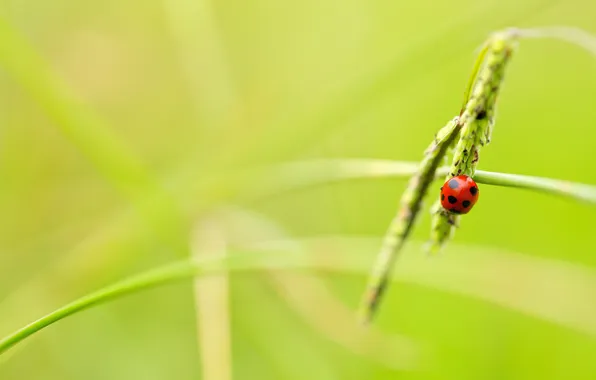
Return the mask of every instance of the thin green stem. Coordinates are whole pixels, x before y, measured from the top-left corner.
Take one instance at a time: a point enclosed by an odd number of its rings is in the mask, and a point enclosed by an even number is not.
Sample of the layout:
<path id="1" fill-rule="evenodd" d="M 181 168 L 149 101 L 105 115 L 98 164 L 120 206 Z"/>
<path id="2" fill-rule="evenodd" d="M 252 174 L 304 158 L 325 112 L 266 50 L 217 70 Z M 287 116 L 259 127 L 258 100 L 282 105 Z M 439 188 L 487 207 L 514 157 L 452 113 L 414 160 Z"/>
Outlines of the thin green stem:
<path id="1" fill-rule="evenodd" d="M 254 197 L 263 198 L 276 194 L 329 183 L 348 180 L 378 178 L 408 178 L 417 173 L 419 166 L 419 162 L 398 161 L 375 159 L 350 159 L 324 159 L 283 164 L 271 169 L 268 174 L 258 188 L 251 189 L 251 193 Z M 473 178 L 477 183 L 503 187 L 510 187 L 531 190 L 568 198 L 589 203 L 596 204 L 596 186 L 592 185 L 572 182 L 558 179 L 476 170 Z M 448 173 L 449 167 L 442 167 L 437 170 L 435 178 L 441 178 Z"/>
<path id="2" fill-rule="evenodd" d="M 591 203 L 596 203 L 596 186 L 557 179 L 502 173 L 477 170 L 474 176 L 474 180 L 479 183 L 505 187 L 509 187 L 532 190 L 546 193 L 554 195 L 572 198 L 576 200 Z"/>
<path id="3" fill-rule="evenodd" d="M 258 255 L 246 253 L 200 260 L 177 262 L 127 279 L 84 296 L 52 312 L 29 324 L 0 340 L 0 355 L 24 339 L 54 323 L 78 312 L 121 296 L 157 286 L 166 283 L 195 276 L 202 276 L 221 272 L 227 270 L 238 270 L 265 269 L 271 267 L 276 267 L 279 263 L 283 266 L 298 266 L 307 264 L 304 259 L 296 261 L 293 255 L 282 255 L 278 252 L 266 252 Z"/>
<path id="4" fill-rule="evenodd" d="M 189 277 L 199 271 L 200 266 L 196 266 L 189 262 L 181 262 L 146 273 L 112 285 L 85 296 L 56 310 L 37 320 L 29 324 L 0 340 L 0 355 L 24 339 L 46 327 L 58 321 L 78 312 L 120 296 L 167 282 Z"/>

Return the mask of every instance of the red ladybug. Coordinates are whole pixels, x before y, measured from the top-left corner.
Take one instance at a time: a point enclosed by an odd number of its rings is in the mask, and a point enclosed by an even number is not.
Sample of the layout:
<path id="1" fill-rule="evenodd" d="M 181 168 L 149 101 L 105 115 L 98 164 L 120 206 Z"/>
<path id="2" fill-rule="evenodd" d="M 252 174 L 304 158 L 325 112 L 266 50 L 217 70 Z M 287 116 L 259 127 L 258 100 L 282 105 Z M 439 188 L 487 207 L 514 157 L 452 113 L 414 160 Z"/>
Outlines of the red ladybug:
<path id="1" fill-rule="evenodd" d="M 465 214 L 469 212 L 477 201 L 479 197 L 479 192 L 477 184 L 469 177 L 465 175 L 460 175 L 447 180 L 441 188 L 441 203 L 444 208 L 449 211 L 456 214 Z"/>

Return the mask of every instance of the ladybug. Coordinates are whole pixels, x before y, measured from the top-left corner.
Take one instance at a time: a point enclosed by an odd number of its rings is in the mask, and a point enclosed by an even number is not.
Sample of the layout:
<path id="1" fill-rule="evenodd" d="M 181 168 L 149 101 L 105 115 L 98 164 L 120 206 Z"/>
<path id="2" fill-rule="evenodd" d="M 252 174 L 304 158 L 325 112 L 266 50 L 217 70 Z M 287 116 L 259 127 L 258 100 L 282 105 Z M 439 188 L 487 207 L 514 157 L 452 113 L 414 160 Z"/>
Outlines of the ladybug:
<path id="1" fill-rule="evenodd" d="M 479 198 L 479 190 L 477 185 L 473 179 L 465 175 L 460 175 L 447 180 L 441 188 L 441 203 L 444 208 L 449 211 L 456 214 L 467 214 L 472 208 Z"/>

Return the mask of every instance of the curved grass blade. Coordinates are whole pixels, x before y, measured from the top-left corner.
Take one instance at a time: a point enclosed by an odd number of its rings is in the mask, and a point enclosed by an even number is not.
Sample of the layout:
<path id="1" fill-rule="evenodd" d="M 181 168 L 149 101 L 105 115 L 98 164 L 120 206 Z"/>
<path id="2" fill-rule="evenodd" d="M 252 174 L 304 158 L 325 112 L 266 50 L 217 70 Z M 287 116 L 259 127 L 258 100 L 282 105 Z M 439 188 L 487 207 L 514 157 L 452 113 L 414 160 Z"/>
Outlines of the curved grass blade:
<path id="1" fill-rule="evenodd" d="M 453 244 L 447 249 L 453 249 L 458 255 L 445 255 L 438 261 L 431 261 L 419 255 L 405 255 L 391 278 L 425 287 L 475 298 L 512 310 L 563 326 L 596 338 L 596 309 L 592 300 L 592 292 L 596 285 L 596 271 L 588 267 L 555 260 L 508 252 L 493 248 Z M 0 340 L 0 354 L 41 330 L 69 316 L 89 308 L 126 295 L 174 281 L 200 276 L 206 276 L 226 271 L 234 272 L 241 271 L 308 268 L 336 272 L 363 274 L 368 273 L 371 248 L 378 244 L 378 239 L 334 237 L 298 240 L 304 249 L 290 252 L 276 247 L 287 247 L 288 241 L 274 241 L 257 244 L 233 255 L 198 261 L 184 261 L 164 266 L 103 288 L 64 306 L 29 324 Z M 544 294 L 544 283 L 549 283 L 552 291 Z M 506 285 L 502 280 L 502 272 L 509 275 Z M 552 294 L 559 295 L 553 299 Z"/>

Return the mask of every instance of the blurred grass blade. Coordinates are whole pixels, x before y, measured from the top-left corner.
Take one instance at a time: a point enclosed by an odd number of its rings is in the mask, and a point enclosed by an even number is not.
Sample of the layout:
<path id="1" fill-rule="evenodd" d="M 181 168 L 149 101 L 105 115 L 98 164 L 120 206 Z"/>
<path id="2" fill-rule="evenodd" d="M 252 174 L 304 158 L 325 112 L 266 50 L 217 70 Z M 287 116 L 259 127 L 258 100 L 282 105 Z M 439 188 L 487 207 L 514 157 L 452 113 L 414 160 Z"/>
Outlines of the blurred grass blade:
<path id="1" fill-rule="evenodd" d="M 206 126 L 211 126 L 219 121 L 222 117 L 236 101 L 236 92 L 231 79 L 222 38 L 218 30 L 217 22 L 214 12 L 215 3 L 211 0 L 163 0 L 165 10 L 169 18 L 169 25 L 172 30 L 177 43 L 180 57 L 180 62 L 184 69 L 196 106 L 201 110 L 198 114 L 201 118 L 205 118 Z"/>
<path id="2" fill-rule="evenodd" d="M 596 339 L 596 305 L 593 301 L 593 291 L 596 287 L 596 270 L 590 267 L 559 260 L 542 258 L 492 247 L 451 243 L 445 250 L 445 255 L 430 258 L 419 254 L 425 242 L 412 242 L 392 275 L 392 279 L 477 299 L 586 334 Z M 310 257 L 314 269 L 367 275 L 374 247 L 379 245 L 379 239 L 337 236 L 299 240 L 306 254 Z M 254 248 L 278 249 L 284 246 L 285 241 L 258 244 Z"/>
<path id="3" fill-rule="evenodd" d="M 130 147 L 126 146 L 92 110 L 73 94 L 65 84 L 52 71 L 50 67 L 22 36 L 10 25 L 0 17 L 0 65 L 20 84 L 47 115 L 63 135 L 86 156 L 104 178 L 133 203 L 139 212 L 155 227 L 154 231 L 171 241 L 171 236 L 177 233 L 180 223 L 173 200 L 151 177 L 141 161 L 131 151 Z"/>
<path id="4" fill-rule="evenodd" d="M 451 244 L 446 250 L 454 249 L 454 253 L 430 260 L 417 254 L 405 255 L 391 278 L 439 290 L 476 298 L 584 333 L 596 339 L 596 306 L 593 302 L 592 290 L 596 288 L 596 271 L 588 267 L 499 250 L 492 248 Z M 239 271 L 310 268 L 335 272 L 368 274 L 372 249 L 380 243 L 378 239 L 334 237 L 299 240 L 304 250 L 288 252 L 284 249 L 289 241 L 275 241 L 260 243 L 231 255 L 207 260 L 178 262 L 135 276 L 92 293 L 60 308 L 14 332 L 0 341 L 0 353 L 4 353 L 16 344 L 53 323 L 86 309 L 118 297 L 169 282 L 195 276 L 205 276 L 226 271 Z M 507 281 L 503 281 L 503 275 L 507 273 Z M 417 252 L 421 247 L 413 247 Z"/>
<path id="5" fill-rule="evenodd" d="M 59 129 L 97 168 L 100 172 L 122 191 L 126 194 L 134 195 L 141 189 L 145 188 L 151 182 L 140 161 L 130 152 L 130 148 L 121 143 L 118 139 L 97 116 L 81 102 L 51 70 L 48 64 L 34 51 L 29 42 L 23 38 L 4 20 L 0 18 L 0 64 L 19 84 L 25 88 L 31 97 L 47 114 Z"/>
<path id="6" fill-rule="evenodd" d="M 260 198 L 310 187 L 348 180 L 387 177 L 401 177 L 405 178 L 415 174 L 419 166 L 419 162 L 409 162 L 374 159 L 316 159 L 278 164 L 265 169 L 259 174 L 259 180 L 254 182 L 245 192 L 245 198 Z"/>
<path id="7" fill-rule="evenodd" d="M 200 352 L 202 379 L 207 380 L 232 380 L 232 372 L 231 326 L 230 313 L 229 280 L 226 272 L 219 275 L 206 278 L 197 277 L 194 281 L 195 312 L 197 329 L 197 339 Z M 217 222 L 209 218 L 204 218 L 197 223 L 191 241 L 191 259 L 199 261 L 204 258 L 217 257 L 224 257 L 227 253 L 227 241 L 223 233 L 218 227 Z"/>
<path id="8" fill-rule="evenodd" d="M 359 324 L 353 316 L 353 310 L 344 305 L 316 274 L 305 273 L 293 273 L 285 271 L 271 271 L 269 277 L 277 292 L 296 313 L 322 336 L 340 345 L 350 352 L 376 362 L 388 368 L 401 371 L 414 369 L 420 363 L 420 352 L 416 344 L 410 339 L 394 334 L 385 333 L 371 326 L 364 327 Z"/>
<path id="9" fill-rule="evenodd" d="M 402 336 L 387 336 L 375 328 L 363 328 L 354 317 L 354 310 L 343 304 L 324 283 L 319 277 L 313 274 L 270 270 L 263 276 L 272 287 L 297 314 L 316 331 L 325 338 L 341 346 L 346 350 L 396 370 L 410 370 L 417 365 L 420 359 L 419 349 L 414 342 Z M 284 245 L 276 248 L 283 251 L 299 253 L 304 250 L 299 240 L 292 237 L 280 224 L 260 213 L 237 207 L 226 207 L 218 210 L 216 217 L 227 230 L 227 234 L 231 245 L 243 246 L 264 241 L 283 241 Z M 255 294 L 247 291 L 244 285 L 238 290 L 242 298 L 251 299 Z M 261 311 L 252 309 L 243 311 L 243 318 L 247 318 L 249 313 L 255 313 L 255 320 Z"/>
<path id="10" fill-rule="evenodd" d="M 518 30 L 521 36 L 525 38 L 538 38 L 542 39 L 549 38 L 561 40 L 575 45 L 583 49 L 592 55 L 596 57 L 596 35 L 590 33 L 583 29 L 569 26 L 544 26 L 546 27 L 524 28 Z"/>
<path id="11" fill-rule="evenodd" d="M 396 52 L 392 62 L 379 67 L 337 90 L 329 100 L 317 107 L 311 112 L 307 112 L 302 108 L 293 109 L 284 118 L 264 127 L 260 126 L 258 138 L 252 138 L 259 144 L 253 144 L 245 139 L 228 141 L 228 150 L 244 154 L 234 156 L 234 163 L 244 159 L 251 162 L 258 162 L 279 160 L 301 153 L 332 135 L 363 113 L 396 96 L 405 98 L 410 96 L 419 84 L 467 53 L 469 47 L 477 45 L 477 35 L 469 31 L 491 28 L 485 20 L 493 18 L 498 14 L 507 23 L 515 24 L 526 17 L 551 6 L 556 0 L 522 2 L 504 3 L 477 2 L 473 6 L 460 8 L 454 17 L 445 19 L 443 23 L 432 28 L 420 29 L 410 35 L 403 47 Z M 446 47 L 445 41 L 460 41 L 455 47 Z M 424 74 L 412 75 L 413 70 Z M 264 145 L 276 149 L 263 149 Z"/>

